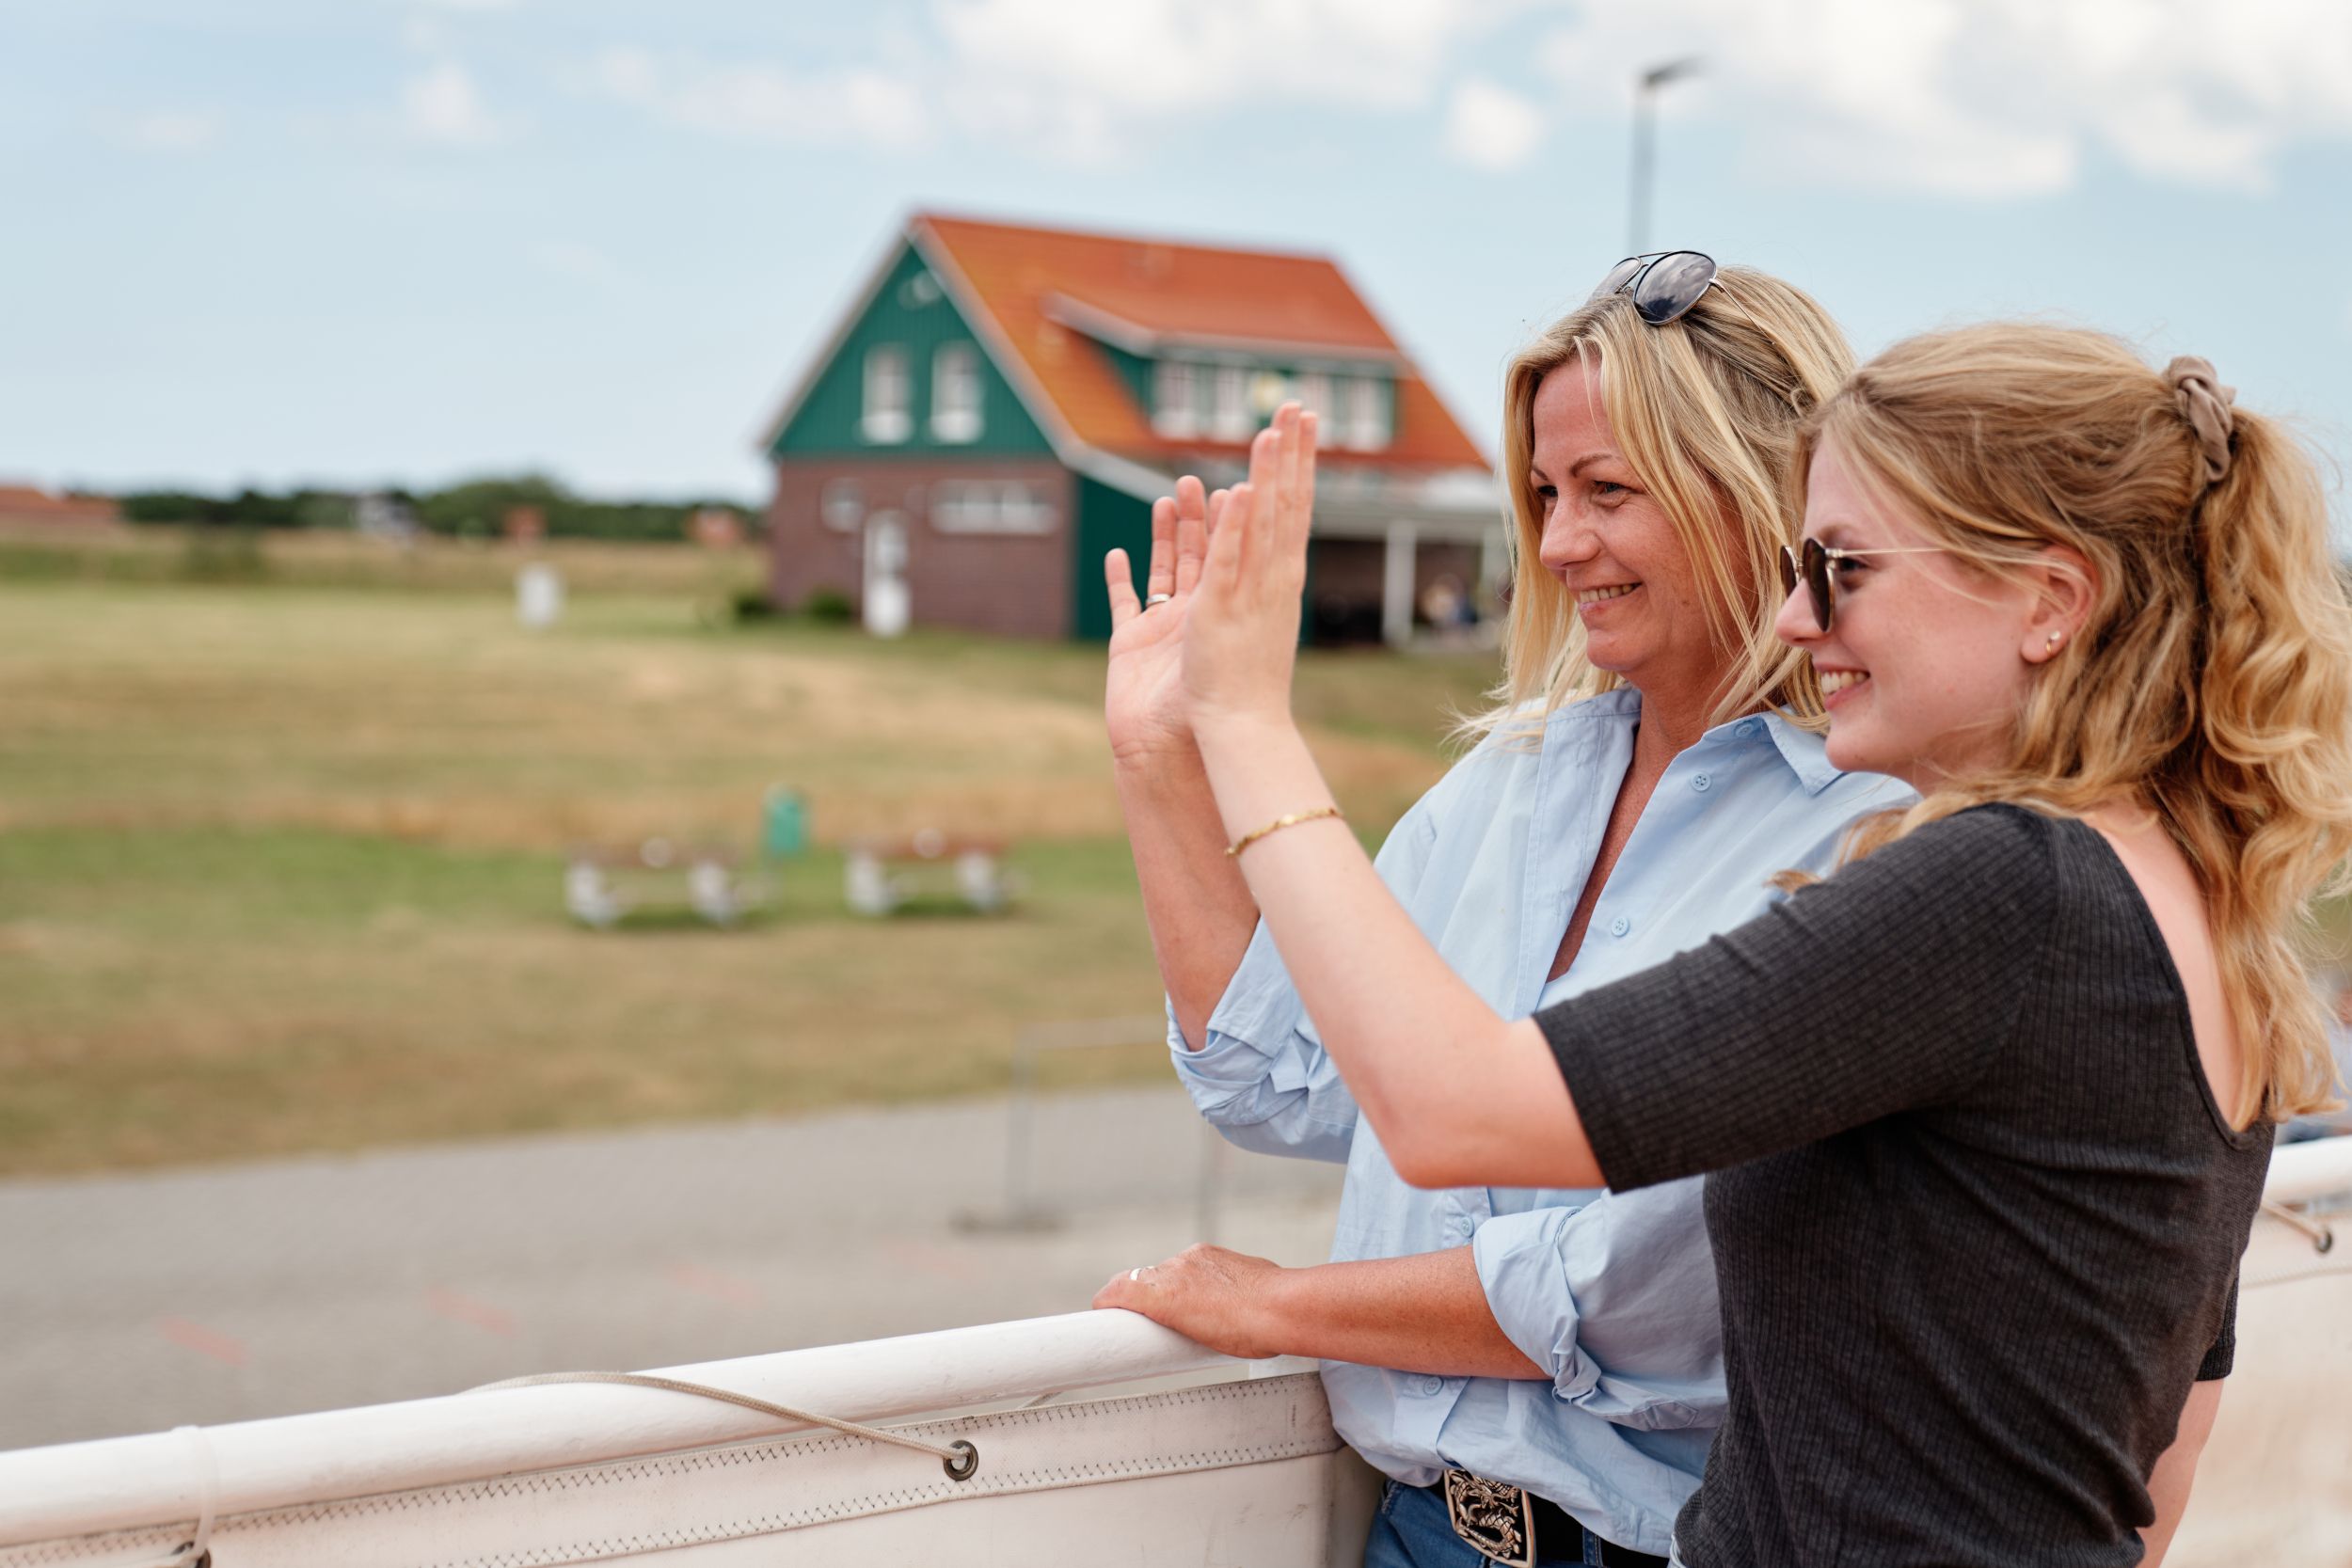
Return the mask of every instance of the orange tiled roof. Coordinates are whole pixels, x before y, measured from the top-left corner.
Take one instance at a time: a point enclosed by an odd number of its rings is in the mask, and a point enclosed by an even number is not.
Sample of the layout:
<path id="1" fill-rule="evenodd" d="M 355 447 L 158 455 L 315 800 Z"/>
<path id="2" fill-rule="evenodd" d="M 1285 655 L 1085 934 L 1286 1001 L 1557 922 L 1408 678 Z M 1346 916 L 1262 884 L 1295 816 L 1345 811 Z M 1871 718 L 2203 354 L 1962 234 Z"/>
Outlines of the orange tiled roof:
<path id="1" fill-rule="evenodd" d="M 101 497 L 56 496 L 33 486 L 0 484 L 0 520 L 36 522 L 80 523 L 107 523 L 119 520 L 119 512 L 113 500 Z"/>
<path id="2" fill-rule="evenodd" d="M 1242 448 L 1203 439 L 1171 441 L 1159 436 L 1106 356 L 1056 316 L 1097 312 L 1155 339 L 1199 342 L 1260 342 L 1345 356 L 1382 356 L 1397 367 L 1394 436 L 1388 448 L 1344 459 L 1389 467 L 1487 467 L 1485 458 L 1331 260 L 1320 257 L 1241 250 L 917 214 L 913 225 L 929 254 L 953 265 L 1075 436 L 1089 446 L 1158 466 L 1186 454 Z"/>

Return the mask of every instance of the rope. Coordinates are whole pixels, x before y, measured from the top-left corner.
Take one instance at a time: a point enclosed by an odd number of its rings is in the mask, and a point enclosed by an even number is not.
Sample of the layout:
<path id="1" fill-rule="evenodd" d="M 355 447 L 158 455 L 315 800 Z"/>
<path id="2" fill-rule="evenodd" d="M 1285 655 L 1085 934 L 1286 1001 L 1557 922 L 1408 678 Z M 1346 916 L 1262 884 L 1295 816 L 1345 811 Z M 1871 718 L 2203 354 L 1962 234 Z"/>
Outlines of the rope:
<path id="1" fill-rule="evenodd" d="M 2324 1255 L 2331 1250 L 2334 1241 L 2331 1227 L 2283 1204 L 2265 1199 L 2260 1205 L 2263 1212 L 2301 1232 L 2312 1241 L 2316 1252 Z"/>
<path id="2" fill-rule="evenodd" d="M 173 1429 L 173 1435 L 185 1437 L 192 1449 L 199 1480 L 199 1515 L 193 1537 L 158 1557 L 150 1552 L 107 1559 L 77 1560 L 75 1568 L 210 1568 L 210 1539 L 215 1520 L 219 1497 L 219 1478 L 216 1458 L 202 1428 L 187 1425 Z"/>
<path id="3" fill-rule="evenodd" d="M 533 1374 L 501 1381 L 466 1391 L 475 1393 L 563 1384 L 594 1383 L 649 1387 L 723 1402 L 782 1419 L 804 1422 L 939 1457 L 949 1479 L 960 1481 L 971 1479 L 979 1465 L 977 1446 L 961 1438 L 943 1446 L 892 1431 L 837 1418 L 709 1386 L 645 1374 L 591 1370 Z"/>

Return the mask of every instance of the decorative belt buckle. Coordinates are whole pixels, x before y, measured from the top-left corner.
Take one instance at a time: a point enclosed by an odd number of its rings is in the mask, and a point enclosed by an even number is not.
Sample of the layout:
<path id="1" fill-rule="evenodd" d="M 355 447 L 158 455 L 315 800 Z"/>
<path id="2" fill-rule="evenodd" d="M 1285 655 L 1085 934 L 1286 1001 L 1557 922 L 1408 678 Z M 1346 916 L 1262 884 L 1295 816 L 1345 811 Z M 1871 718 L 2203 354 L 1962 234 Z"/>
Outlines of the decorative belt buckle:
<path id="1" fill-rule="evenodd" d="M 1524 1489 L 1450 1468 L 1444 1474 L 1444 1490 L 1451 1526 L 1457 1536 L 1487 1559 L 1508 1568 L 1534 1568 L 1535 1545 L 1531 1505 Z"/>

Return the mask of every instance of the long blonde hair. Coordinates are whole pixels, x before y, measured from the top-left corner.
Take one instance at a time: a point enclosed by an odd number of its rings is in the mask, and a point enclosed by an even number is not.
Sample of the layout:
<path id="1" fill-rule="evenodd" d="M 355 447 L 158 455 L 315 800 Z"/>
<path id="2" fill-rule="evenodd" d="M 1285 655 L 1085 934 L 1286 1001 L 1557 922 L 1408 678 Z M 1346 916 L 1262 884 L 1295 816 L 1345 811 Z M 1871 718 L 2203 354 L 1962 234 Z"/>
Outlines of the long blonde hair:
<path id="1" fill-rule="evenodd" d="M 2310 898 L 2352 849 L 2352 616 L 2331 561 L 2321 485 L 2312 462 L 2275 421 L 2237 409 L 2224 475 L 2213 485 L 2177 387 L 2120 341 L 2093 332 L 2035 325 L 1990 325 L 1911 339 L 1867 364 L 1803 433 L 1798 475 L 1820 443 L 1833 442 L 1867 490 L 1906 510 L 1938 544 L 1990 573 L 2047 562 L 2046 546 L 2067 546 L 2090 562 L 2095 594 L 2085 626 L 2041 671 L 2018 716 L 2008 763 L 1995 773 L 1941 784 L 1913 809 L 1865 820 L 1848 846 L 1851 858 L 1973 804 L 2001 800 L 2076 817 L 2122 798 L 2143 801 L 2160 816 L 2200 879 L 2243 1060 L 2239 1102 L 2249 1118 L 2280 1119 L 2326 1104 L 2334 1074 L 2317 998 L 2291 940 Z"/>
<path id="2" fill-rule="evenodd" d="M 1819 694 L 1808 663 L 1772 636 L 1777 549 L 1797 535 L 1792 464 L 1797 426 L 1834 392 L 1853 366 L 1851 352 L 1834 320 L 1808 295 L 1769 274 L 1734 266 L 1677 322 L 1651 327 L 1622 294 L 1593 301 L 1554 323 L 1513 359 L 1506 372 L 1502 467 L 1514 521 L 1515 575 L 1496 706 L 1464 723 L 1466 734 L 1525 730 L 1565 703 L 1621 685 L 1619 677 L 1590 665 L 1571 594 L 1537 564 L 1544 515 L 1530 482 L 1535 389 L 1547 374 L 1575 359 L 1597 367 L 1610 429 L 1636 475 L 1661 503 L 1698 571 L 1709 633 L 1731 659 L 1731 672 L 1715 703 L 1714 721 L 1763 705 L 1779 705 L 1809 720 L 1819 716 Z"/>

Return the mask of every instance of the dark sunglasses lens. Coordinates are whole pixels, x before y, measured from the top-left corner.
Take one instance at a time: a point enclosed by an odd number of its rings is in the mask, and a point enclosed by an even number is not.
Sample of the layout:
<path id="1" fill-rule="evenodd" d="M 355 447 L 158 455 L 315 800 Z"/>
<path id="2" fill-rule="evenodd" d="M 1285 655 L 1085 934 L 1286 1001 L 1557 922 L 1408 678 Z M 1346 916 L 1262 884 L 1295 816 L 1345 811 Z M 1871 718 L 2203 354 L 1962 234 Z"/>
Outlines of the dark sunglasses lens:
<path id="1" fill-rule="evenodd" d="M 1811 602 L 1820 628 L 1826 633 L 1831 627 L 1834 609 L 1830 575 L 1830 558 L 1825 548 L 1816 541 L 1808 540 L 1804 544 L 1804 572 Z"/>
<path id="2" fill-rule="evenodd" d="M 1799 567 L 1794 554 L 1788 546 L 1780 546 L 1778 564 L 1784 597 L 1794 593 L 1800 578 Z"/>
<path id="3" fill-rule="evenodd" d="M 1662 325 L 1678 318 L 1692 309 L 1717 274 L 1715 261 L 1700 252 L 1672 252 L 1656 260 L 1634 291 L 1634 302 L 1645 320 L 1654 325 Z"/>
<path id="4" fill-rule="evenodd" d="M 1615 293 L 1642 270 L 1645 258 L 1633 257 L 1621 261 L 1607 274 L 1594 292 L 1590 299 L 1597 300 Z"/>

